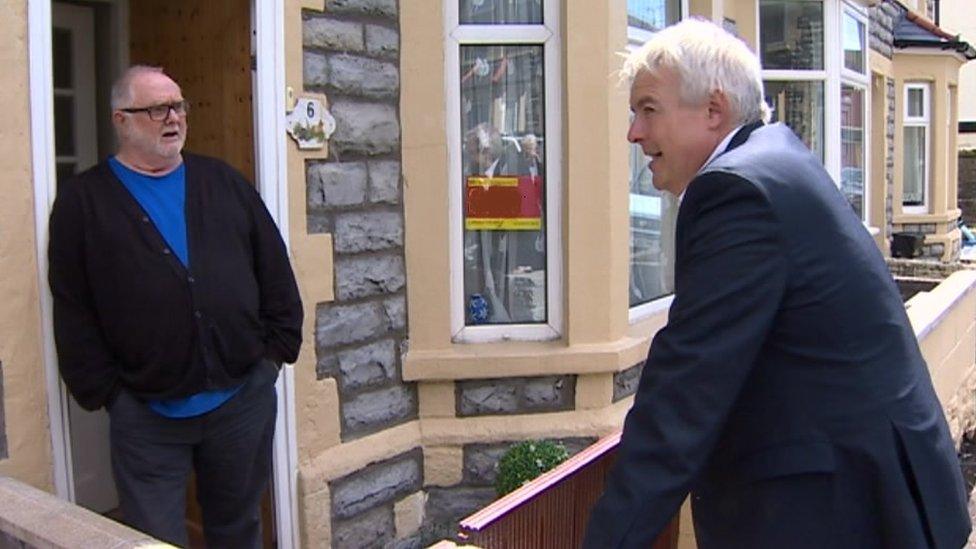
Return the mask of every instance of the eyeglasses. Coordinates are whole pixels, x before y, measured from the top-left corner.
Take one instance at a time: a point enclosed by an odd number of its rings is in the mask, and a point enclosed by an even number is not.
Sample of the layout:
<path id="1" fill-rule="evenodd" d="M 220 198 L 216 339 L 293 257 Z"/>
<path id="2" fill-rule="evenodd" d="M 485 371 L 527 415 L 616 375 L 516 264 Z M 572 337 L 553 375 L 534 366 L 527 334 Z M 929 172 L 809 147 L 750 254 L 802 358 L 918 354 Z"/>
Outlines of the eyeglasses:
<path id="1" fill-rule="evenodd" d="M 156 105 L 140 108 L 121 108 L 120 111 L 128 113 L 134 113 L 143 112 L 147 113 L 150 119 L 154 121 L 163 121 L 168 117 L 171 109 L 178 116 L 186 115 L 189 111 L 190 105 L 188 101 L 184 100 L 167 104 Z"/>

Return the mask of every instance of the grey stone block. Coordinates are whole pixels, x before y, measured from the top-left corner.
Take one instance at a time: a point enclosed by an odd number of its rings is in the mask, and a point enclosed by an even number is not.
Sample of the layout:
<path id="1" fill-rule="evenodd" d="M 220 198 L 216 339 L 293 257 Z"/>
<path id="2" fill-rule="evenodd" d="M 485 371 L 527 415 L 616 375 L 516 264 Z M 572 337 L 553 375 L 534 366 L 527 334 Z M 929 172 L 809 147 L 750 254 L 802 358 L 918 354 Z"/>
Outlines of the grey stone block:
<path id="1" fill-rule="evenodd" d="M 392 329 L 397 330 L 402 330 L 406 328 L 406 308 L 405 297 L 399 296 L 388 299 L 383 302 L 384 311 Z"/>
<path id="2" fill-rule="evenodd" d="M 303 81 L 306 87 L 324 86 L 329 83 L 328 74 L 328 58 L 323 54 L 306 50 L 303 54 Z"/>
<path id="3" fill-rule="evenodd" d="M 460 382 L 456 384 L 458 395 L 457 401 L 458 413 L 463 416 L 478 415 L 516 413 L 519 408 L 519 394 L 518 387 L 513 383 L 494 380 L 486 381 Z"/>
<path id="4" fill-rule="evenodd" d="M 403 246 L 403 219 L 401 213 L 380 211 L 363 213 L 345 213 L 336 215 L 335 236 L 335 250 L 339 253 L 355 253 L 367 251 L 379 251 Z"/>
<path id="5" fill-rule="evenodd" d="M 332 216 L 320 209 L 307 209 L 307 232 L 311 234 L 333 233 L 333 229 Z"/>
<path id="6" fill-rule="evenodd" d="M 330 491 L 332 495 L 332 516 L 341 519 L 351 518 L 369 509 L 382 505 L 391 503 L 403 496 L 416 492 L 422 487 L 423 465 L 422 451 L 416 449 L 387 460 L 371 464 L 366 467 L 330 483 Z"/>
<path id="7" fill-rule="evenodd" d="M 494 488 L 484 487 L 453 487 L 447 488 L 431 487 L 428 491 L 428 497 L 425 516 L 429 522 L 436 523 L 450 522 L 455 523 L 461 519 L 481 509 L 496 499 L 497 495 Z"/>
<path id="8" fill-rule="evenodd" d="M 378 15 L 393 18 L 397 17 L 397 9 L 396 0 L 326 0 L 326 13 L 333 14 L 359 14 Z"/>
<path id="9" fill-rule="evenodd" d="M 367 178 L 366 164 L 362 162 L 317 162 L 308 165 L 307 172 L 308 208 L 327 208 L 348 206 L 362 204 L 366 196 Z"/>
<path id="10" fill-rule="evenodd" d="M 403 259 L 401 255 L 381 255 L 379 256 L 339 256 L 335 263 L 336 297 L 340 300 L 349 300 L 376 295 L 391 294 L 401 290 L 405 283 L 405 276 Z"/>
<path id="11" fill-rule="evenodd" d="M 303 21 L 303 45 L 307 46 L 339 51 L 364 51 L 364 29 L 361 23 L 350 21 L 343 21 L 325 17 L 314 17 Z"/>
<path id="12" fill-rule="evenodd" d="M 318 347 L 324 348 L 353 343 L 382 336 L 395 330 L 392 320 L 388 315 L 383 303 L 371 302 L 353 305 L 338 305 L 333 303 L 319 305 L 316 317 L 316 342 Z"/>
<path id="13" fill-rule="evenodd" d="M 330 351 L 325 351 L 318 354 L 316 365 L 316 375 L 319 380 L 329 377 L 338 377 L 339 369 L 339 363 L 337 353 Z"/>
<path id="14" fill-rule="evenodd" d="M 526 409 L 533 410 L 543 410 L 550 411 L 560 409 L 570 409 L 574 406 L 575 384 L 575 376 L 550 376 L 526 379 L 523 389 L 523 402 Z"/>
<path id="15" fill-rule="evenodd" d="M 369 98 L 377 98 L 394 97 L 399 89 L 399 72 L 397 66 L 391 63 L 368 58 L 344 54 L 329 56 L 327 65 L 328 77 L 328 84 L 341 93 L 351 95 L 357 95 Z"/>
<path id="16" fill-rule="evenodd" d="M 408 537 L 394 541 L 393 549 L 421 549 L 428 546 L 423 541 L 422 534 L 419 532 Z"/>
<path id="17" fill-rule="evenodd" d="M 486 486 L 493 486 L 497 477 L 498 469 L 498 462 L 502 456 L 511 446 L 513 442 L 486 444 L 480 443 L 464 445 L 463 450 L 463 483 L 467 485 Z"/>
<path id="18" fill-rule="evenodd" d="M 382 26 L 376 25 L 366 25 L 365 30 L 367 52 L 376 56 L 386 58 L 396 58 L 399 52 L 399 43 L 400 37 L 397 30 Z"/>
<path id="19" fill-rule="evenodd" d="M 352 518 L 344 520 L 338 520 L 333 523 L 332 546 L 337 549 L 383 548 L 393 543 L 396 533 L 395 521 L 392 506 L 388 505 L 364 512 Z"/>
<path id="20" fill-rule="evenodd" d="M 387 160 L 376 160 L 368 162 L 369 182 L 369 201 L 373 203 L 385 203 L 396 204 L 400 202 L 400 184 L 401 171 L 400 162 Z"/>
<path id="21" fill-rule="evenodd" d="M 336 101 L 331 108 L 336 121 L 336 130 L 330 141 L 337 153 L 357 153 L 367 155 L 374 155 L 390 153 L 399 149 L 400 127 L 395 108 L 391 104 Z"/>
<path id="22" fill-rule="evenodd" d="M 400 385 L 358 394 L 354 398 L 345 399 L 342 403 L 344 434 L 357 435 L 376 431 L 381 428 L 401 423 L 417 417 L 417 400 L 415 386 L 411 385 Z"/>
<path id="23" fill-rule="evenodd" d="M 345 390 L 357 390 L 384 384 L 396 378 L 396 347 L 393 340 L 384 340 L 369 345 L 339 352 L 337 357 L 338 369 L 340 373 L 340 385 Z"/>
<path id="24" fill-rule="evenodd" d="M 631 395 L 635 394 L 638 386 L 644 363 L 645 362 L 641 362 L 625 370 L 615 373 L 613 377 L 613 402 L 616 402 Z"/>

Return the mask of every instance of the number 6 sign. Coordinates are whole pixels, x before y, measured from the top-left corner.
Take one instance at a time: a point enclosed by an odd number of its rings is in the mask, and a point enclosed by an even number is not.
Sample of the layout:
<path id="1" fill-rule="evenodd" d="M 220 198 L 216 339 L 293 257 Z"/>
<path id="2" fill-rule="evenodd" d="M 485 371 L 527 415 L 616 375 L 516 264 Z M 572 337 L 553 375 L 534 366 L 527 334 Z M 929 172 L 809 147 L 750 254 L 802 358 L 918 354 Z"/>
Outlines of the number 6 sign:
<path id="1" fill-rule="evenodd" d="M 323 106 L 323 102 L 316 98 L 303 97 L 298 99 L 292 111 L 288 113 L 286 118 L 287 130 L 290 136 L 297 142 L 299 149 L 305 150 L 320 149 L 324 147 L 326 141 L 335 130 L 336 123 L 334 118 Z"/>

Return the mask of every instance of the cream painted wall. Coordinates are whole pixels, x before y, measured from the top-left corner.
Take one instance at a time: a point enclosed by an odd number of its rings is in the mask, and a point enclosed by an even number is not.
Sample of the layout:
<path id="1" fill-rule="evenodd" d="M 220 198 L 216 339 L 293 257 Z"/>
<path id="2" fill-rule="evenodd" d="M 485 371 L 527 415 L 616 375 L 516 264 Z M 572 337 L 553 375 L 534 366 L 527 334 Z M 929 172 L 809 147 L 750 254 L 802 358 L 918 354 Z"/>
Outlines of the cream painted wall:
<path id="1" fill-rule="evenodd" d="M 27 3 L 21 0 L 1 0 L 0 35 L 0 65 L 4 72 L 4 85 L 0 87 L 0 104 L 5 106 L 6 116 L 0 135 L 0 189 L 4 198 L 0 203 L 0 280 L 0 359 L 2 363 L 5 425 L 9 458 L 0 462 L 0 473 L 49 491 L 53 489 L 52 465 L 44 371 L 41 355 L 40 315 L 35 238 L 35 227 L 31 163 L 28 74 Z"/>
<path id="2" fill-rule="evenodd" d="M 961 34 L 961 39 L 970 43 L 976 45 L 976 13 L 973 9 L 972 0 L 941 0 L 940 27 L 953 34 Z M 976 122 L 976 76 L 976 63 L 968 62 L 960 68 L 958 95 L 958 118 L 962 121 Z M 976 149 L 976 132 L 967 134 L 959 134 L 958 149 Z"/>

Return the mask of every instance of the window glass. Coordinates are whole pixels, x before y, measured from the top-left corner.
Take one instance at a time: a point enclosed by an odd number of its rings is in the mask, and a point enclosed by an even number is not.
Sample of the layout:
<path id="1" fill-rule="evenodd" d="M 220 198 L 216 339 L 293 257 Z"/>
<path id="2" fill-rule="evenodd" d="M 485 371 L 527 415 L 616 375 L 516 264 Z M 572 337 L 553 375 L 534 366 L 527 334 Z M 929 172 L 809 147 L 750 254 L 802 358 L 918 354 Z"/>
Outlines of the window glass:
<path id="1" fill-rule="evenodd" d="M 821 0 L 760 0 L 760 55 L 763 68 L 769 70 L 820 70 L 824 69 L 823 54 L 824 47 L 823 4 Z"/>
<path id="2" fill-rule="evenodd" d="M 630 268 L 629 303 L 631 307 L 645 303 L 673 292 L 674 255 L 674 233 L 678 203 L 676 198 L 669 193 L 654 189 L 652 182 L 652 175 L 648 167 L 648 161 L 639 145 L 631 145 L 630 156 L 630 192 L 629 199 L 630 221 Z"/>
<path id="3" fill-rule="evenodd" d="M 767 104 L 772 108 L 772 122 L 782 122 L 789 126 L 808 147 L 823 160 L 824 156 L 824 86 L 822 81 L 797 81 L 793 82 L 767 81 L 764 84 Z"/>
<path id="4" fill-rule="evenodd" d="M 627 0 L 628 27 L 653 32 L 660 30 L 666 26 L 677 22 L 680 17 L 680 5 L 679 0 Z"/>
<path id="5" fill-rule="evenodd" d="M 907 112 L 907 117 L 918 118 L 922 118 L 925 116 L 924 89 L 916 87 L 909 87 L 907 90 L 907 103 L 908 107 Z"/>
<path id="6" fill-rule="evenodd" d="M 865 73 L 865 25 L 846 10 L 843 15 L 843 39 L 844 67 L 853 71 L 861 73 Z"/>
<path id="7" fill-rule="evenodd" d="M 72 87 L 73 78 L 72 71 L 72 47 L 71 43 L 72 35 L 70 30 L 62 28 L 52 27 L 53 87 L 58 88 L 68 88 Z"/>
<path id="8" fill-rule="evenodd" d="M 926 165 L 926 132 L 924 127 L 918 126 L 909 126 L 904 128 L 904 157 L 903 180 L 903 205 L 918 206 L 924 204 L 924 200 Z"/>
<path id="9" fill-rule="evenodd" d="M 865 163 L 865 93 L 864 89 L 844 84 L 841 89 L 841 189 L 860 218 L 864 219 L 864 185 Z"/>
<path id="10" fill-rule="evenodd" d="M 464 297 L 466 301 L 466 324 L 542 323 L 546 321 L 546 289 L 545 153 L 543 45 L 461 45 L 460 50 L 463 209 L 464 213 Z"/>
<path id="11" fill-rule="evenodd" d="M 543 24 L 543 13 L 542 0 L 459 0 L 459 20 L 461 24 Z"/>

